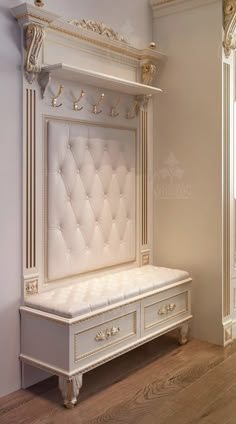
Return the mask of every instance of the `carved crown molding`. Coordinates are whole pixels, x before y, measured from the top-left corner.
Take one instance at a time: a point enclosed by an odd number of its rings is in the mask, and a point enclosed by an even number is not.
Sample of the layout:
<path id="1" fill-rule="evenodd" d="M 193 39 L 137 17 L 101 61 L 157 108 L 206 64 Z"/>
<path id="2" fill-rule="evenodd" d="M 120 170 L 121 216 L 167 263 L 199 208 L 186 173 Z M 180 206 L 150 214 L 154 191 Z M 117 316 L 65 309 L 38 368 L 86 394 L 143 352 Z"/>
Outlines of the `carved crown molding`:
<path id="1" fill-rule="evenodd" d="M 223 25 L 224 23 L 224 39 L 223 44 L 226 58 L 230 56 L 231 50 L 235 50 L 236 48 L 236 39 L 235 35 L 236 25 L 236 0 L 224 0 L 223 4 L 224 20 Z"/>
<path id="2" fill-rule="evenodd" d="M 96 22 L 92 20 L 86 20 L 84 19 L 80 20 L 76 20 L 72 19 L 74 20 L 69 20 L 68 23 L 80 28 L 84 29 L 108 38 L 111 40 L 121 41 L 119 42 L 127 43 L 127 42 L 123 36 L 116 32 L 109 26 L 105 25 L 104 23 Z"/>

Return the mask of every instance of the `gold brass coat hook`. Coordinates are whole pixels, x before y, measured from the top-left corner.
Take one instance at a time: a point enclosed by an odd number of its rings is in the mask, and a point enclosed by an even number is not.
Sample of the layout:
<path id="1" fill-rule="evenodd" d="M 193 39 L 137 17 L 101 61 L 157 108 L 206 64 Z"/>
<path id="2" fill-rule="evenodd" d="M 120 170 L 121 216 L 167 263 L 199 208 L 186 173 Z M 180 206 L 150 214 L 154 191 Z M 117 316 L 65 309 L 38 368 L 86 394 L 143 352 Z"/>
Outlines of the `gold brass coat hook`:
<path id="1" fill-rule="evenodd" d="M 138 109 L 138 102 L 136 99 L 132 104 L 129 110 L 127 115 L 127 119 L 132 120 L 130 119 L 134 119 L 137 113 Z"/>
<path id="2" fill-rule="evenodd" d="M 95 114 L 99 114 L 103 111 L 102 110 L 98 111 L 98 107 L 99 105 L 103 100 L 105 96 L 104 93 L 102 93 L 98 101 L 93 107 L 93 113 Z"/>
<path id="3" fill-rule="evenodd" d="M 78 106 L 78 103 L 82 100 L 85 95 L 85 91 L 83 90 L 82 90 L 80 95 L 78 99 L 74 101 L 74 103 L 73 110 L 76 111 L 80 111 L 84 108 L 82 107 L 79 108 Z"/>
<path id="4" fill-rule="evenodd" d="M 113 117 L 117 117 L 119 114 L 119 112 L 116 112 L 116 110 L 120 102 L 120 98 L 119 96 L 116 102 L 113 106 L 111 110 L 111 116 Z"/>
<path id="5" fill-rule="evenodd" d="M 62 106 L 62 102 L 61 104 L 56 103 L 58 102 L 58 99 L 61 95 L 63 91 L 64 87 L 63 85 L 60 85 L 57 95 L 54 98 L 53 96 L 52 102 L 52 106 L 54 107 L 58 107 Z"/>

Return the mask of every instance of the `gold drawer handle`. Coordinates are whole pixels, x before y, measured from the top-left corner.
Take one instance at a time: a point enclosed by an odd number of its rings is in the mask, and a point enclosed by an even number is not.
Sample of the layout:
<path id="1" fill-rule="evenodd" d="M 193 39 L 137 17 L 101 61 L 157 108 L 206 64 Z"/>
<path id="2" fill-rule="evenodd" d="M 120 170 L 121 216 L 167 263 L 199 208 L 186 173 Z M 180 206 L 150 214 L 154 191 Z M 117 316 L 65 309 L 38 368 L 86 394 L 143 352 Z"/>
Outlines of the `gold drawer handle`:
<path id="1" fill-rule="evenodd" d="M 95 336 L 95 340 L 97 341 L 101 341 L 108 340 L 110 336 L 111 337 L 115 336 L 120 330 L 120 328 L 118 327 L 114 327 L 114 326 L 112 327 L 107 329 L 103 331 L 101 331 Z"/>
<path id="2" fill-rule="evenodd" d="M 175 307 L 176 309 L 176 304 L 174 303 L 170 303 L 172 304 L 166 305 L 164 306 L 159 309 L 158 314 L 161 315 L 166 315 L 171 312 L 174 311 Z"/>

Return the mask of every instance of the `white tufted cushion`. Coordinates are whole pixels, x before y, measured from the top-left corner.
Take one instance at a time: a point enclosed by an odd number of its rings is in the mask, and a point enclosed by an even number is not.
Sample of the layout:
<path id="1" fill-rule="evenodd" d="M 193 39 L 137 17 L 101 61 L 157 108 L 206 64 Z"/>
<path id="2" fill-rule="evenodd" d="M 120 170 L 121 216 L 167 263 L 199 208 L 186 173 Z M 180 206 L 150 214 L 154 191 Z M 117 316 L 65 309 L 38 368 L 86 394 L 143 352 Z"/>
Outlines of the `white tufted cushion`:
<path id="1" fill-rule="evenodd" d="M 55 280 L 97 269 L 135 260 L 135 234 L 136 230 L 135 217 L 136 187 L 135 165 L 136 161 L 135 134 L 132 130 L 121 130 L 61 122 L 48 121 L 48 155 L 47 166 L 48 175 L 47 179 L 48 191 L 47 256 L 47 280 Z"/>
<path id="2" fill-rule="evenodd" d="M 168 285 L 175 282 L 184 280 L 190 276 L 187 272 L 179 270 L 156 267 L 150 265 L 143 267 L 135 268 L 130 270 L 112 273 L 102 277 L 95 278 L 65 287 L 51 290 L 25 299 L 25 305 L 34 308 L 61 316 L 70 318 L 96 310 L 100 308 L 105 307 L 130 298 Z"/>

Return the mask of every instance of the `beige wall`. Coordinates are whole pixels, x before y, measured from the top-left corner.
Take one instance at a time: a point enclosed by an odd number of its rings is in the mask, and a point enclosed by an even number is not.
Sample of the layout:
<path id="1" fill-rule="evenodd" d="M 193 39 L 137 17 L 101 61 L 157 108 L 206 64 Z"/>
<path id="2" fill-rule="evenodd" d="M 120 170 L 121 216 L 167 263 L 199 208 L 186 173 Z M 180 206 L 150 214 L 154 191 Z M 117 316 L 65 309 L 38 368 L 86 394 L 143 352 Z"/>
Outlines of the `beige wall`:
<path id="1" fill-rule="evenodd" d="M 155 176 L 154 193 L 155 249 L 155 264 L 186 269 L 191 272 L 194 280 L 193 287 L 193 309 L 194 317 L 192 332 L 195 337 L 218 343 L 222 342 L 222 204 L 221 182 L 222 176 L 221 97 L 221 67 L 222 5 L 220 0 L 210 5 L 154 19 L 154 37 L 160 49 L 168 55 L 168 61 L 161 73 L 159 82 L 164 92 L 158 99 L 158 106 L 154 161 Z M 165 163 L 172 153 L 179 162 L 176 168 Z M 165 177 L 167 170 L 173 174 L 173 178 Z M 186 199 L 180 198 L 183 192 Z"/>

